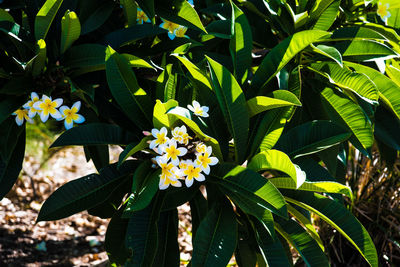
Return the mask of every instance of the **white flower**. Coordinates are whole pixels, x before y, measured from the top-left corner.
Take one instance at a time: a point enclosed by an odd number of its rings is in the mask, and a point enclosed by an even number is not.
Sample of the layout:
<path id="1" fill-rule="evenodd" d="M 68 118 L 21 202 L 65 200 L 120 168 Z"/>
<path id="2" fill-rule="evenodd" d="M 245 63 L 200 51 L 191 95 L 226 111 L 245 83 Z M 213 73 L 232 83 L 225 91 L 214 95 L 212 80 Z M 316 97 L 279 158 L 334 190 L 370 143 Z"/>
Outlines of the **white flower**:
<path id="1" fill-rule="evenodd" d="M 54 119 L 58 120 L 62 119 L 62 115 L 61 114 L 56 108 L 60 107 L 64 101 L 60 98 L 53 100 L 52 99 L 52 98 L 45 95 L 43 95 L 41 100 L 34 103 L 33 106 L 35 109 L 40 110 L 40 117 L 42 121 L 42 122 L 46 122 L 48 119 L 50 114 Z"/>
<path id="2" fill-rule="evenodd" d="M 159 156 L 155 158 L 157 163 L 161 168 L 161 172 L 160 177 L 159 188 L 160 190 L 164 190 L 170 186 L 168 185 L 171 185 L 175 187 L 181 187 L 181 182 L 176 178 L 180 176 L 180 172 L 179 169 L 170 162 L 163 156 Z"/>
<path id="3" fill-rule="evenodd" d="M 188 145 L 189 141 L 189 139 L 191 139 L 193 138 L 189 136 L 187 132 L 186 126 L 184 125 L 180 127 L 176 127 L 172 130 L 172 134 L 173 138 L 174 139 L 180 144 Z"/>
<path id="4" fill-rule="evenodd" d="M 185 176 L 185 183 L 187 187 L 193 186 L 192 185 L 194 180 L 192 179 L 195 179 L 200 182 L 205 180 L 205 176 L 201 173 L 201 168 L 198 164 L 191 162 L 193 161 L 188 160 L 186 163 L 187 165 L 186 169 L 183 170 L 183 176 Z"/>
<path id="5" fill-rule="evenodd" d="M 201 142 L 197 144 L 196 147 L 196 152 L 199 153 L 205 153 L 207 148 L 207 146 L 203 143 Z"/>
<path id="6" fill-rule="evenodd" d="M 60 111 L 62 115 L 62 118 L 60 119 L 64 119 L 64 125 L 67 130 L 72 128 L 74 122 L 77 123 L 82 123 L 86 120 L 85 119 L 82 115 L 76 113 L 79 112 L 81 106 L 81 102 L 80 101 L 76 101 L 70 109 L 68 106 L 64 106 L 60 107 Z"/>
<path id="7" fill-rule="evenodd" d="M 32 118 L 38 113 L 40 113 L 40 110 L 34 108 L 33 105 L 40 100 L 40 99 L 37 93 L 33 92 L 31 94 L 31 100 L 28 101 L 23 107 L 29 111 L 28 114 L 29 117 Z"/>
<path id="8" fill-rule="evenodd" d="M 175 166 L 178 166 L 179 164 L 179 158 L 177 157 L 181 157 L 183 156 L 187 153 L 187 149 L 183 147 L 177 147 L 177 142 L 173 139 L 172 139 L 168 141 L 167 145 L 164 149 L 165 153 L 165 156 L 167 160 L 171 159 L 171 163 Z"/>
<path id="9" fill-rule="evenodd" d="M 151 132 L 154 138 L 156 138 L 157 139 L 152 140 L 149 146 L 150 148 L 154 150 L 157 146 L 161 153 L 162 152 L 163 152 L 166 145 L 169 140 L 169 139 L 167 136 L 168 133 L 166 128 L 164 127 L 163 127 L 159 130 L 154 128 Z"/>
<path id="10" fill-rule="evenodd" d="M 209 116 L 207 112 L 209 111 L 209 108 L 206 106 L 200 106 L 199 102 L 198 102 L 195 100 L 193 100 L 192 105 L 187 105 L 188 109 L 192 111 L 196 116 L 204 117 L 208 117 Z"/>
<path id="11" fill-rule="evenodd" d="M 216 165 L 218 163 L 218 159 L 215 157 L 210 157 L 212 152 L 212 148 L 211 147 L 207 147 L 206 151 L 204 154 L 202 153 L 197 154 L 197 157 L 195 163 L 200 166 L 201 170 L 206 174 L 208 175 L 210 172 L 210 166 Z"/>
<path id="12" fill-rule="evenodd" d="M 16 117 L 15 119 L 18 126 L 22 126 L 22 125 L 25 119 L 27 121 L 30 123 L 33 123 L 33 121 L 28 115 L 28 110 L 26 109 L 18 109 L 13 113 L 11 114 L 16 115 Z"/>

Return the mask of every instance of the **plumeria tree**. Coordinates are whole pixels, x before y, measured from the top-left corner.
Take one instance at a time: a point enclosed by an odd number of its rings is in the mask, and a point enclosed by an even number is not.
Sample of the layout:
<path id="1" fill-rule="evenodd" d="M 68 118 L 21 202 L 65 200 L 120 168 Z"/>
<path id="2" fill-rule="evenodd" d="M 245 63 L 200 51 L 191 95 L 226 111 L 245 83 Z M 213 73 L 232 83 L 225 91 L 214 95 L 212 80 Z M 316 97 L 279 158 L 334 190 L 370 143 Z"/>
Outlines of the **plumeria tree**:
<path id="1" fill-rule="evenodd" d="M 87 160 L 93 160 L 98 172 L 71 181 L 56 190 L 43 204 L 37 221 L 57 220 L 85 210 L 90 214 L 110 219 L 104 244 L 112 264 L 132 266 L 176 266 L 180 265 L 178 235 L 178 206 L 189 202 L 191 212 L 193 251 L 191 266 L 226 266 L 233 255 L 239 266 L 293 266 L 292 249 L 296 250 L 300 260 L 309 266 L 326 266 L 330 264 L 329 241 L 322 240 L 312 222 L 316 215 L 341 234 L 360 256 L 359 263 L 374 266 L 386 261 L 378 256 L 370 235 L 350 211 L 353 193 L 344 183 L 348 161 L 355 149 L 370 158 L 372 148 L 376 145 L 386 161 L 393 161 L 400 147 L 400 85 L 398 5 L 396 1 L 283 0 L 193 1 L 132 0 L 74 1 L 51 0 L 31 1 L 18 0 L 12 3 L 0 1 L 0 137 L 0 198 L 9 191 L 21 170 L 25 146 L 25 123 L 44 123 L 51 118 L 64 123 L 65 130 L 51 147 L 75 145 L 83 146 Z M 123 149 L 117 162 L 109 162 L 108 145 L 118 145 Z"/>

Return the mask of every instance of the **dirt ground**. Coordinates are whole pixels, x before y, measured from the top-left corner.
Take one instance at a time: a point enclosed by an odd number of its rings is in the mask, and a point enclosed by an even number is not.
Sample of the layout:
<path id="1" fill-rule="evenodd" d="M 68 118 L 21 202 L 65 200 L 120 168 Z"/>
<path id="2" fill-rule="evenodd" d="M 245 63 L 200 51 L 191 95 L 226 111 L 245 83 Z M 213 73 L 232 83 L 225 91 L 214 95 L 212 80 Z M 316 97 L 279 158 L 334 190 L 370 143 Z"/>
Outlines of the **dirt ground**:
<path id="1" fill-rule="evenodd" d="M 22 174 L 10 193 L 0 201 L 0 266 L 107 266 L 108 260 L 104 247 L 104 237 L 106 232 L 108 221 L 95 217 L 83 212 L 61 220 L 56 221 L 35 223 L 38 213 L 44 200 L 59 187 L 70 180 L 95 172 L 92 162 L 87 163 L 82 148 L 75 147 L 61 150 L 56 153 L 44 164 L 33 157 L 27 156 L 24 163 Z M 181 246 L 181 259 L 182 265 L 190 259 L 192 249 L 191 242 L 189 214 L 189 207 L 185 205 L 179 209 L 180 225 L 179 242 Z M 117 148 L 111 149 L 112 161 L 116 160 L 119 152 Z"/>

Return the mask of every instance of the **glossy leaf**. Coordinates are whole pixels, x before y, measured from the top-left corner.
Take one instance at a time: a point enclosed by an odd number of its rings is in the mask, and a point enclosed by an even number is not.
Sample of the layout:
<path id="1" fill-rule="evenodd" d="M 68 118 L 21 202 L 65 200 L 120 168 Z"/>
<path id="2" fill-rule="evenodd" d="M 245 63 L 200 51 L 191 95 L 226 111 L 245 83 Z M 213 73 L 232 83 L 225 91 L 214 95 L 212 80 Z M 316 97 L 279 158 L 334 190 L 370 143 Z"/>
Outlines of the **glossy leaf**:
<path id="1" fill-rule="evenodd" d="M 119 158 L 118 164 L 119 166 L 126 160 L 131 156 L 140 151 L 145 149 L 149 147 L 148 141 L 149 142 L 152 138 L 152 136 L 146 136 L 139 142 L 130 143 L 124 150 L 124 151 L 120 153 Z"/>
<path id="2" fill-rule="evenodd" d="M 379 58 L 389 58 L 397 56 L 397 53 L 392 49 L 386 45 L 374 40 L 359 40 L 355 39 L 357 40 L 339 42 L 333 46 L 343 55 L 341 56 L 345 57 L 350 58 L 357 61 L 371 60 Z"/>
<path id="3" fill-rule="evenodd" d="M 330 58 L 340 65 L 342 67 L 343 67 L 342 56 L 339 51 L 335 48 L 334 47 L 321 44 L 320 45 L 314 46 L 312 46 L 315 52 Z"/>
<path id="4" fill-rule="evenodd" d="M 102 2 L 95 6 L 91 11 L 88 18 L 81 22 L 82 27 L 81 28 L 81 34 L 84 35 L 94 31 L 103 25 L 111 15 L 113 10 L 115 6 L 115 3 L 111 1 L 102 1 Z"/>
<path id="5" fill-rule="evenodd" d="M 234 212 L 230 203 L 225 199 L 221 204 L 213 207 L 201 222 L 197 231 L 197 233 L 193 243 L 192 267 L 203 266 L 224 266 L 228 264 L 236 247 L 237 239 L 237 224 Z"/>
<path id="6" fill-rule="evenodd" d="M 139 85 L 137 81 L 134 73 L 131 69 L 127 60 L 116 52 L 109 46 L 106 51 L 106 71 L 107 81 L 113 96 L 124 111 L 130 120 L 142 129 L 149 129 L 151 126 L 151 122 L 152 106 L 150 97 L 147 94 Z"/>
<path id="7" fill-rule="evenodd" d="M 41 8 L 37 14 L 35 20 L 35 32 L 34 30 L 36 40 L 45 39 L 52 22 L 57 14 L 58 10 L 63 2 L 63 0 L 46 0 L 46 1 Z"/>
<path id="8" fill-rule="evenodd" d="M 249 114 L 249 117 L 252 117 L 264 111 L 276 108 L 290 106 L 301 106 L 301 103 L 294 94 L 284 90 L 279 90 L 285 95 L 284 99 L 274 98 L 263 96 L 259 96 L 252 98 L 247 101 L 247 106 Z"/>
<path id="9" fill-rule="evenodd" d="M 47 56 L 47 50 L 45 40 L 41 39 L 37 41 L 36 52 L 37 50 L 36 57 L 34 58 L 28 63 L 27 68 L 31 67 L 33 76 L 37 76 L 41 74 L 44 71 L 46 63 Z"/>
<path id="10" fill-rule="evenodd" d="M 339 12 L 340 1 L 333 1 L 335 0 L 331 1 L 317 1 L 314 3 L 320 3 L 318 7 L 314 10 L 310 15 L 311 20 L 316 20 L 315 26 L 314 24 L 313 29 L 324 30 L 329 30 L 329 29 L 335 21 L 336 18 Z M 324 6 L 329 5 L 325 10 L 322 6 L 323 4 Z"/>
<path id="11" fill-rule="evenodd" d="M 61 25 L 61 42 L 60 49 L 62 55 L 80 36 L 81 28 L 80 22 L 75 12 L 67 10 L 63 17 L 62 16 Z"/>
<path id="12" fill-rule="evenodd" d="M 263 60 L 261 64 L 257 70 L 251 84 L 253 90 L 258 90 L 263 89 L 268 82 L 294 57 L 304 49 L 311 44 L 321 39 L 326 39 L 331 35 L 327 32 L 318 30 L 308 30 L 296 33 L 292 36 L 288 37 L 272 49 Z"/>
<path id="13" fill-rule="evenodd" d="M 172 55 L 174 56 L 186 67 L 194 79 L 205 86 L 211 89 L 212 87 L 208 78 L 196 65 L 191 62 L 185 57 L 184 56 Z"/>
<path id="14" fill-rule="evenodd" d="M 156 103 L 154 107 L 153 116 L 153 124 L 155 128 L 160 129 L 163 127 L 170 128 L 172 127 L 171 122 L 167 114 L 168 110 L 177 106 L 178 106 L 178 102 L 172 99 L 163 104 L 160 100 L 156 100 Z"/>
<path id="15" fill-rule="evenodd" d="M 116 125 L 107 124 L 101 123 L 92 123 L 90 124 L 82 125 L 71 129 L 65 132 L 60 136 L 57 139 L 50 147 L 56 147 L 74 145 L 92 145 L 107 144 L 126 145 L 133 141 L 138 139 L 133 134 L 123 129 Z"/>
<path id="16" fill-rule="evenodd" d="M 245 152 L 247 147 L 247 143 L 249 124 L 249 116 L 247 111 L 246 100 L 242 90 L 240 86 L 230 72 L 226 68 L 210 58 L 207 57 L 210 66 L 211 74 L 212 85 L 217 97 L 219 105 L 222 111 L 229 130 L 233 138 L 235 145 L 235 158 L 238 163 L 244 162 Z"/>

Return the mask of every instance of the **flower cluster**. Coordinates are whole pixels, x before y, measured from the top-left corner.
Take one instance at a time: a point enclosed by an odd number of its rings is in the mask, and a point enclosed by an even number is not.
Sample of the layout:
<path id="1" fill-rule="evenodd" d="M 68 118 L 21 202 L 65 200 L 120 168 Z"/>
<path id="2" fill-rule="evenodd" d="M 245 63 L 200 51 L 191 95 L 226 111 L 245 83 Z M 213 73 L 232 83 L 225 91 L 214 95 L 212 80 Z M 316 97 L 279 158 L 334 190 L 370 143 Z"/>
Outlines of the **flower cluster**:
<path id="1" fill-rule="evenodd" d="M 37 93 L 33 92 L 31 94 L 31 99 L 19 109 L 14 112 L 13 115 L 16 115 L 16 121 L 17 125 L 21 126 L 26 119 L 29 123 L 33 123 L 33 118 L 37 115 L 39 115 L 42 122 L 46 122 L 50 116 L 58 121 L 64 120 L 64 125 L 67 130 L 73 127 L 74 122 L 77 123 L 82 123 L 86 120 L 82 115 L 78 114 L 81 106 L 81 102 L 79 101 L 75 102 L 71 108 L 67 106 L 61 106 L 63 102 L 63 99 L 59 98 L 53 100 L 51 97 L 44 95 L 40 99 Z"/>
<path id="2" fill-rule="evenodd" d="M 182 185 L 180 180 L 184 180 L 187 187 L 191 187 L 195 179 L 200 182 L 205 180 L 204 174 L 208 175 L 210 172 L 210 167 L 218 163 L 218 159 L 216 157 L 212 157 L 212 148 L 201 142 L 190 142 L 194 139 L 188 134 L 185 126 L 175 127 L 171 132 L 171 137 L 168 137 L 168 131 L 164 126 L 160 130 L 156 129 L 152 129 L 151 134 L 155 139 L 151 141 L 149 147 L 155 151 L 159 156 L 155 157 L 155 161 L 161 169 L 159 189 L 163 190 L 167 188 L 171 185 L 175 187 L 181 187 Z"/>

